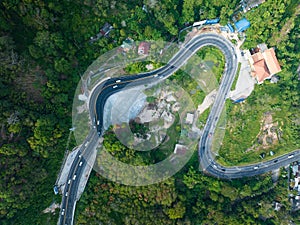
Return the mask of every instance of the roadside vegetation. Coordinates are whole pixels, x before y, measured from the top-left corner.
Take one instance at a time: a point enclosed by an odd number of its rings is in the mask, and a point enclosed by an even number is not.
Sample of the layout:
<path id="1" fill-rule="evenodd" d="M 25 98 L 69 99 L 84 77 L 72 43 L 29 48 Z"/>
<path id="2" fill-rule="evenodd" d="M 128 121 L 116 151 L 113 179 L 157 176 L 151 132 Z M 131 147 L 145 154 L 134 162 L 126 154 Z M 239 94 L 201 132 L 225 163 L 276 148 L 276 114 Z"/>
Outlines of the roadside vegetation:
<path id="1" fill-rule="evenodd" d="M 228 112 L 227 116 L 226 133 L 225 138 L 222 143 L 222 147 L 220 151 L 220 162 L 226 165 L 232 165 L 252 163 L 276 157 L 283 154 L 300 148 L 299 139 L 299 130 L 298 126 L 300 113 L 299 107 L 292 106 L 296 103 L 286 99 L 284 100 L 280 94 L 280 87 L 276 84 L 271 84 L 267 82 L 265 84 L 255 88 L 255 90 L 247 100 L 239 104 L 227 103 Z"/>
<path id="2" fill-rule="evenodd" d="M 279 60 L 282 64 L 282 72 L 278 73 L 279 78 L 279 82 L 275 84 L 265 81 L 264 84 L 256 86 L 254 92 L 243 102 L 239 104 L 227 103 L 228 113 L 227 118 L 226 133 L 220 153 L 219 161 L 225 165 L 232 165 L 252 163 L 270 159 L 280 155 L 300 148 L 299 137 L 300 139 L 300 92 L 299 94 L 300 87 L 296 70 L 299 65 L 300 55 L 295 53 L 299 50 L 299 39 L 296 37 L 299 32 L 299 27 L 295 27 L 289 33 L 289 37 L 288 41 L 277 46 L 276 53 Z M 274 137 L 266 137 L 267 144 L 262 140 L 263 134 L 268 132 L 264 127 L 263 122 L 267 115 L 271 115 L 272 119 L 271 123 Z M 299 16 L 294 22 L 299 24 Z M 271 7 L 267 3 L 264 7 Z M 267 23 L 265 29 L 269 29 Z"/>
<path id="3" fill-rule="evenodd" d="M 265 224 L 261 218 L 261 215 L 272 224 L 281 224 L 276 221 L 287 221 L 292 217 L 287 217 L 290 203 L 287 198 L 286 178 L 279 177 L 279 182 L 275 188 L 269 174 L 255 178 L 246 178 L 242 180 L 225 181 L 216 179 L 198 172 L 198 165 L 196 153 L 188 165 L 179 173 L 165 181 L 158 184 L 142 187 L 131 187 L 118 184 L 107 180 L 96 174 L 92 175 L 86 190 L 81 198 L 76 211 L 76 221 L 81 224 L 94 224 L 100 222 L 108 222 L 111 224 L 119 224 L 124 222 L 142 224 L 198 224 L 199 222 L 208 224 L 217 223 L 239 224 L 240 219 L 250 221 L 255 224 Z M 283 205 L 279 213 L 274 210 L 274 199 Z"/>
<path id="4" fill-rule="evenodd" d="M 197 127 L 201 129 L 205 127 L 204 126 L 208 118 L 210 111 L 211 108 L 209 106 L 209 108 L 205 110 L 201 115 L 200 113 L 197 123 Z"/>
<path id="5" fill-rule="evenodd" d="M 185 90 L 185 91 L 192 100 L 195 108 L 197 108 L 199 104 L 201 104 L 203 101 L 205 97 L 205 93 L 202 91 L 200 86 L 190 75 L 185 72 L 181 70 L 179 70 L 169 78 L 175 85 L 177 85 Z"/>
<path id="6" fill-rule="evenodd" d="M 126 74 L 130 74 L 130 75 L 135 74 L 142 73 L 140 72 L 145 72 L 149 71 L 154 70 L 163 66 L 163 64 L 161 63 L 152 62 L 148 61 L 144 61 L 142 62 L 137 62 L 127 65 L 124 69 L 126 73 Z M 152 69 L 150 70 L 147 69 L 147 65 L 151 65 Z"/>
<path id="7" fill-rule="evenodd" d="M 237 70 L 232 86 L 231 87 L 231 91 L 235 90 L 236 89 L 236 85 L 239 75 L 241 67 L 241 63 L 239 61 Z"/>
<path id="8" fill-rule="evenodd" d="M 224 0 L 144 1 L 139 0 L 121 1 L 95 0 L 54 1 L 2 0 L 0 4 L 0 85 L 1 89 L 0 138 L 0 224 L 6 225 L 15 224 L 57 224 L 58 216 L 58 208 L 55 214 L 41 212 L 53 202 L 60 202 L 60 196 L 55 196 L 52 189 L 66 149 L 72 149 L 76 144 L 73 136 L 68 147 L 66 143 L 72 123 L 71 119 L 72 102 L 77 84 L 87 67 L 101 54 L 121 45 L 125 38 L 130 37 L 135 40 L 156 40 L 175 41 L 179 31 L 187 25 L 203 19 L 221 17 L 221 24 L 226 24 L 239 2 L 235 0 L 229 2 Z M 299 214 L 290 215 L 285 181 L 281 177 L 275 189 L 269 175 L 230 181 L 219 180 L 198 171 L 198 160 L 196 152 L 190 162 L 175 176 L 161 183 L 145 187 L 130 187 L 111 182 L 92 172 L 86 191 L 77 205 L 75 224 L 253 224 L 287 224 L 289 220 L 299 221 Z M 299 65 L 299 19 L 296 15 L 298 0 L 276 0 L 266 2 L 246 14 L 252 25 L 246 33 L 247 37 L 245 47 L 253 47 L 262 41 L 276 48 L 276 52 L 283 69 L 278 84 L 267 83 L 256 87 L 255 91 L 243 105 L 229 105 L 228 123 L 233 132 L 227 131 L 220 160 L 228 164 L 249 162 L 257 159 L 262 150 L 249 152 L 249 156 L 230 148 L 242 147 L 237 142 L 247 149 L 256 142 L 262 116 L 269 111 L 282 132 L 282 139 L 266 151 L 273 150 L 276 156 L 299 147 L 299 95 L 300 87 L 296 70 Z M 196 104 L 202 101 L 205 96 L 188 77 L 179 75 L 173 79 L 187 88 Z M 107 147 L 113 152 L 129 162 L 135 153 L 120 146 L 108 131 Z M 107 38 L 101 38 L 92 44 L 90 37 L 95 36 L 106 22 L 110 23 L 114 28 Z M 224 66 L 220 62 L 222 56 L 212 48 L 202 56 L 219 64 L 215 74 L 223 70 Z M 272 207 L 275 199 L 284 205 L 279 212 L 275 212 Z M 152 156 L 138 158 L 136 162 L 149 163 Z M 176 128 L 170 135 L 175 139 Z M 284 29 L 287 21 L 290 29 Z M 133 68 L 130 72 L 134 73 L 139 69 Z M 234 127 L 234 123 L 245 128 Z M 286 39 L 278 38 L 287 35 Z"/>
<path id="9" fill-rule="evenodd" d="M 197 54 L 203 61 L 206 67 L 212 71 L 212 73 L 216 78 L 219 83 L 220 83 L 221 79 L 225 66 L 225 58 L 222 52 L 218 48 L 209 46 L 208 46 L 201 48 L 197 53 Z"/>

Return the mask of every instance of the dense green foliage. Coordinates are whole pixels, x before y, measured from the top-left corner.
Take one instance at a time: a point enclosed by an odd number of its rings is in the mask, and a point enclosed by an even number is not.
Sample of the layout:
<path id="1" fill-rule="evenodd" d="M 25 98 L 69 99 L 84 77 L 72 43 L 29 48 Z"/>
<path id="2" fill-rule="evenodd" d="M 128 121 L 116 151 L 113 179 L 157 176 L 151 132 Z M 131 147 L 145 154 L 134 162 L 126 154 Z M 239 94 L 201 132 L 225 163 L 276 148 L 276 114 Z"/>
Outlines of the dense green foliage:
<path id="1" fill-rule="evenodd" d="M 220 153 L 220 162 L 225 164 L 232 165 L 261 161 L 260 154 L 265 154 L 269 157 L 265 159 L 270 159 L 269 151 L 273 151 L 275 153 L 274 157 L 300 148 L 299 138 L 300 140 L 300 85 L 297 72 L 296 71 L 300 61 L 299 46 L 299 26 L 295 26 L 290 32 L 288 41 L 279 43 L 276 49 L 277 56 L 282 65 L 282 71 L 278 74 L 280 81 L 276 84 L 271 84 L 268 80 L 261 85 L 255 87 L 254 91 L 245 102 L 234 106 L 232 103 L 227 104 L 228 110 L 228 121 L 226 133 Z M 252 146 L 261 146 L 258 136 L 263 123 L 265 114 L 271 114 L 273 119 L 274 127 L 281 133 L 281 137 L 276 144 L 256 150 L 246 151 Z M 261 36 L 257 43 L 264 41 L 271 44 L 273 40 L 265 39 Z M 279 28 L 267 23 L 266 28 L 272 29 Z M 300 18 L 298 16 L 293 23 L 300 24 Z M 260 11 L 265 7 L 267 8 L 272 7 L 267 4 L 261 6 Z M 252 35 L 252 30 L 249 28 L 249 35 Z M 279 29 L 277 32 L 281 32 Z"/>
<path id="2" fill-rule="evenodd" d="M 98 223 L 111 224 L 217 224 L 240 224 L 243 220 L 242 224 L 286 224 L 291 217 L 288 215 L 289 205 L 287 195 L 286 178 L 281 177 L 275 188 L 269 175 L 256 178 L 230 181 L 222 181 L 197 172 L 195 168 L 198 164 L 196 154 L 190 164 L 178 174 L 174 177 L 160 183 L 144 187 L 130 187 L 111 182 L 98 175 L 92 176 L 86 191 L 82 197 L 78 205 L 76 217 L 76 221 L 80 224 L 94 224 Z M 283 206 L 279 212 L 274 211 L 274 201 L 280 202 Z"/>
<path id="3" fill-rule="evenodd" d="M 71 107 L 74 91 L 80 76 L 91 62 L 101 54 L 121 44 L 127 36 L 139 40 L 150 39 L 171 41 L 186 23 L 219 16 L 222 23 L 226 23 L 239 1 L 212 0 L 164 0 L 160 1 L 150 0 L 111 1 L 107 0 L 40 1 L 32 0 L 2 0 L 0 4 L 0 107 L 1 134 L 0 139 L 0 224 L 56 224 L 59 215 L 45 214 L 41 211 L 49 206 L 52 201 L 61 201 L 53 195 L 52 188 L 56 178 L 65 149 L 69 130 L 71 126 Z M 101 222 L 106 224 L 282 224 L 289 219 L 287 200 L 283 180 L 268 195 L 260 194 L 272 187 L 269 176 L 228 182 L 218 180 L 197 172 L 197 156 L 193 161 L 175 177 L 156 185 L 140 188 L 122 186 L 108 181 L 92 174 L 87 190 L 78 206 L 77 215 L 78 224 L 95 224 Z M 295 19 L 296 0 L 278 0 L 267 2 L 246 15 L 253 25 L 247 32 L 248 38 L 245 46 L 252 47 L 263 40 L 272 46 L 277 45 L 278 56 L 283 66 L 279 84 L 271 88 L 267 85 L 262 86 L 248 102 L 255 107 L 260 99 L 261 92 L 266 93 L 272 101 L 269 107 L 281 107 L 278 118 L 285 117 L 286 135 L 286 146 L 288 140 L 296 142 L 299 120 L 299 83 L 295 72 L 299 62 L 299 25 L 299 17 Z M 93 43 L 89 42 L 90 37 L 96 34 L 106 21 L 112 24 L 114 29 L 108 38 L 102 38 Z M 269 208 L 275 199 L 286 205 L 278 214 Z M 287 22 L 291 23 L 289 33 L 284 33 L 287 38 L 280 40 L 282 30 Z M 112 137 L 106 141 L 113 145 L 116 140 Z M 141 8 L 145 3 L 146 11 Z M 75 143 L 73 139 L 70 148 Z M 289 147 L 294 147 L 299 141 Z"/>
<path id="4" fill-rule="evenodd" d="M 206 46 L 208 47 L 204 47 L 197 52 L 197 55 L 205 62 L 207 67 L 211 70 L 213 74 L 216 78 L 219 83 L 224 70 L 225 64 L 225 58 L 223 54 L 220 50 L 215 47 Z"/>

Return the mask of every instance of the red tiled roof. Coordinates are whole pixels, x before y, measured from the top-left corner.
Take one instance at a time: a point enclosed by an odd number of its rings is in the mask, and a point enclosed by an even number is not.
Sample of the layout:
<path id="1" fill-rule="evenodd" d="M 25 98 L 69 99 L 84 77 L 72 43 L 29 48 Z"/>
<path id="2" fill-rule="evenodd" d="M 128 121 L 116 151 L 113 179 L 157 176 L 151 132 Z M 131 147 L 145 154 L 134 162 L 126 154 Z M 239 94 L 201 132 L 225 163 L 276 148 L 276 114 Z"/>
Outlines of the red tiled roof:
<path id="1" fill-rule="evenodd" d="M 268 70 L 267 66 L 264 59 L 262 59 L 258 61 L 253 64 L 253 65 L 255 69 L 255 73 L 254 73 L 259 83 L 260 82 L 261 82 L 267 78 L 269 78 L 270 74 Z"/>
<path id="2" fill-rule="evenodd" d="M 281 68 L 275 54 L 275 52 L 273 48 L 269 48 L 271 49 L 267 49 L 263 54 L 266 64 L 269 70 L 271 75 L 275 74 L 281 71 Z"/>
<path id="3" fill-rule="evenodd" d="M 252 72 L 252 76 L 256 77 L 257 81 L 260 83 L 264 81 L 264 80 L 281 71 L 281 69 L 275 54 L 275 52 L 273 48 L 271 48 L 266 50 L 262 53 L 258 52 L 252 55 L 254 71 Z"/>
<path id="4" fill-rule="evenodd" d="M 261 52 L 258 52 L 252 55 L 252 56 L 254 63 L 261 60 L 262 58 L 263 60 L 263 56 Z"/>
<path id="5" fill-rule="evenodd" d="M 138 50 L 138 54 L 143 55 L 143 54 L 146 55 L 148 54 L 150 46 L 150 44 L 146 42 L 141 42 L 139 45 Z"/>

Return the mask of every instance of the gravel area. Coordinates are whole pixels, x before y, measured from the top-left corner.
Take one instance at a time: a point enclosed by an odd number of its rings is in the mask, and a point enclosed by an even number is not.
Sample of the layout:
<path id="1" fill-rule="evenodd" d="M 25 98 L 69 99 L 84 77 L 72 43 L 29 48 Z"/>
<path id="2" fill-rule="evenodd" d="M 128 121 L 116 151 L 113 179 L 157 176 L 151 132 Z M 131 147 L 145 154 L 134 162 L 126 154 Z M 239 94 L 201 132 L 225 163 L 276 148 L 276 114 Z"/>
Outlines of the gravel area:
<path id="1" fill-rule="evenodd" d="M 215 99 L 217 92 L 218 91 L 214 90 L 212 92 L 207 95 L 203 101 L 203 103 L 199 105 L 197 111 L 198 109 L 199 114 L 201 114 L 207 109 L 211 106 Z"/>
<path id="2" fill-rule="evenodd" d="M 254 85 L 256 84 L 255 78 L 251 77 L 251 71 L 248 59 L 250 53 L 248 51 L 244 50 L 242 51 L 238 51 L 237 53 L 239 61 L 241 62 L 241 67 L 239 75 L 238 73 L 238 78 L 235 89 L 229 93 L 229 97 L 233 100 L 235 101 L 242 98 L 246 98 L 251 94 L 254 89 Z"/>

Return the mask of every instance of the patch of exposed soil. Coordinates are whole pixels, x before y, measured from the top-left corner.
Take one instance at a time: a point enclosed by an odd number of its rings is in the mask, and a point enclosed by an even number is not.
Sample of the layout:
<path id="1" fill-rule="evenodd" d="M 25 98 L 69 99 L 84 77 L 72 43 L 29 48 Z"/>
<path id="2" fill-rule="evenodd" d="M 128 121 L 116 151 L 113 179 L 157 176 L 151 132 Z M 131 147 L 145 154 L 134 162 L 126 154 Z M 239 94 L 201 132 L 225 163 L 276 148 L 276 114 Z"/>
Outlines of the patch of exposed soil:
<path id="1" fill-rule="evenodd" d="M 268 112 L 266 112 L 261 122 L 261 128 L 259 133 L 257 136 L 257 143 L 256 143 L 245 151 L 247 152 L 252 150 L 257 151 L 263 149 L 267 149 L 274 145 L 276 145 L 282 136 L 282 132 L 280 128 L 279 123 L 273 121 L 272 113 Z"/>

